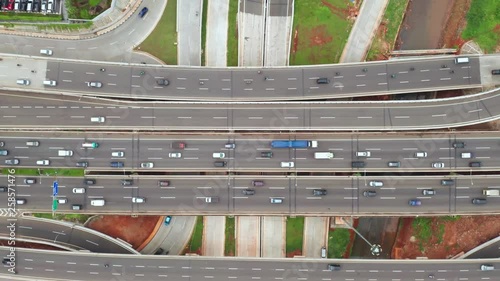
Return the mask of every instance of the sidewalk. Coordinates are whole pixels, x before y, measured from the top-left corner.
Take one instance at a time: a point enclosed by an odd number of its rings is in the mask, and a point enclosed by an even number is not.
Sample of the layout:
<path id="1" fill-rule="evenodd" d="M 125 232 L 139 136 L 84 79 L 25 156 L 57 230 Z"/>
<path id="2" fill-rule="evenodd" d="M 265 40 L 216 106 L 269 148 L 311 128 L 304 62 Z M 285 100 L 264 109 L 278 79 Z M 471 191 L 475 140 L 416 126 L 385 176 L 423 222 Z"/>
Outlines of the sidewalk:
<path id="1" fill-rule="evenodd" d="M 340 63 L 359 62 L 364 61 L 367 52 L 371 44 L 372 40 L 385 12 L 385 10 L 389 0 L 379 0 L 375 1 L 363 1 L 361 8 L 353 27 L 340 59 Z"/>

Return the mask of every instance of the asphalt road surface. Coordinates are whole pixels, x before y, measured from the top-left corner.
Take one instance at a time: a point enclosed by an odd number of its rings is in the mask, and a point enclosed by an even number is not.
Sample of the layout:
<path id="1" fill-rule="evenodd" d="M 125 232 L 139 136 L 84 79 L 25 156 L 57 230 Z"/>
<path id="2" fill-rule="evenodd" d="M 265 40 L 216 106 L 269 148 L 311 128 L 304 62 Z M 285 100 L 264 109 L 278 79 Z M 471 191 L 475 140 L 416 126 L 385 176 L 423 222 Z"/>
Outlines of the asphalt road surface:
<path id="1" fill-rule="evenodd" d="M 317 215 L 321 216 L 342 215 L 402 215 L 499 213 L 500 197 L 488 197 L 486 205 L 475 205 L 471 203 L 473 198 L 486 198 L 482 195 L 484 188 L 499 188 L 497 176 L 432 176 L 418 177 L 376 176 L 366 177 L 358 176 L 346 177 L 280 176 L 269 177 L 259 176 L 170 176 L 140 177 L 135 176 L 95 176 L 97 184 L 88 186 L 83 184 L 82 178 L 58 177 L 59 187 L 58 198 L 68 198 L 68 203 L 59 205 L 57 213 L 94 213 L 153 214 L 198 215 L 202 214 L 221 215 L 231 214 L 238 215 Z M 24 184 L 24 176 L 17 176 L 11 186 L 15 186 L 8 192 L 0 192 L 0 207 L 6 208 L 9 194 L 15 190 L 15 199 L 26 199 L 26 204 L 16 206 L 18 211 L 51 211 L 53 177 L 32 177 L 38 181 L 34 184 Z M 96 199 L 105 199 L 105 206 L 91 206 L 90 201 Z M 253 187 L 250 182 L 255 179 L 264 180 L 264 186 Z M 408 206 L 409 199 L 417 199 L 421 201 L 422 206 Z M 158 187 L 158 180 L 170 180 L 170 187 Z M 327 194 L 319 196 L 312 195 L 314 189 L 325 189 Z M 139 204 L 132 203 L 132 197 L 144 197 L 146 202 Z M 383 187 L 370 187 L 370 181 L 383 181 Z M 442 179 L 454 179 L 453 185 L 441 186 Z M 364 197 L 363 192 L 368 190 L 375 191 L 376 197 Z M 207 197 L 218 197 L 220 202 L 214 203 L 204 202 Z M 133 179 L 133 184 L 126 186 L 122 186 L 121 179 Z M 255 189 L 255 195 L 243 195 L 243 189 Z M 270 198 L 279 198 L 284 201 L 280 204 L 270 204 Z M 81 204 L 84 210 L 76 211 L 71 209 L 72 204 Z M 85 187 L 85 193 L 73 193 L 74 187 Z M 423 195 L 424 189 L 434 189 L 436 195 Z M 0 185 L 7 186 L 7 177 L 0 178 Z"/>
<path id="2" fill-rule="evenodd" d="M 57 167 L 75 167 L 77 162 L 84 161 L 88 162 L 88 171 L 103 170 L 170 171 L 214 171 L 225 172 L 237 170 L 246 171 L 262 171 L 287 172 L 302 171 L 321 172 L 344 171 L 371 172 L 376 171 L 413 173 L 418 171 L 449 172 L 457 170 L 471 172 L 497 170 L 500 166 L 500 134 L 496 132 L 478 134 L 413 134 L 409 133 L 403 134 L 381 135 L 353 134 L 313 136 L 295 136 L 251 135 L 247 136 L 235 135 L 224 136 L 192 135 L 157 136 L 146 134 L 75 133 L 4 133 L 0 138 L 6 145 L 0 149 L 9 151 L 7 156 L 0 156 L 0 166 L 5 166 L 5 159 L 19 158 L 20 166 L 40 168 Z M 318 140 L 319 148 L 271 148 L 271 141 L 278 139 L 287 140 L 296 138 L 304 140 Z M 214 162 L 213 153 L 225 153 L 223 160 L 227 162 L 227 167 L 215 167 Z M 330 152 L 335 155 L 332 159 L 315 159 L 315 152 Z M 171 148 L 171 143 L 182 140 L 186 145 L 186 149 L 180 150 Z M 82 148 L 84 142 L 97 142 L 100 146 L 95 149 Z M 351 161 L 362 161 L 366 163 L 365 168 L 351 168 Z M 58 156 L 58 150 L 73 150 L 73 156 L 69 157 Z M 296 163 L 294 168 L 281 168 L 280 162 L 289 161 Z M 119 169 L 109 167 L 112 161 L 124 162 L 124 167 Z M 39 140 L 40 147 L 27 147 L 26 141 Z M 152 162 L 155 166 L 151 169 L 139 168 L 143 162 Z M 36 166 L 37 160 L 49 160 L 50 166 Z M 453 142 L 465 142 L 466 148 L 453 148 Z M 477 168 L 469 167 L 470 162 L 481 162 L 483 167 Z M 415 158 L 416 152 L 427 152 L 427 158 Z M 358 157 L 356 152 L 371 152 L 370 157 Z M 400 162 L 400 168 L 388 167 L 390 161 Z M 170 158 L 168 153 L 181 152 L 181 158 Z M 225 143 L 235 143 L 235 149 L 224 149 Z M 273 152 L 272 158 L 263 158 L 261 152 Z M 432 163 L 444 163 L 444 168 L 432 168 Z M 112 152 L 125 152 L 123 157 L 112 156 Z M 461 158 L 463 153 L 471 153 L 473 158 Z"/>
<path id="3" fill-rule="evenodd" d="M 481 87 L 480 57 L 471 57 L 469 64 L 455 64 L 452 56 L 440 57 L 348 64 L 296 67 L 266 68 L 213 68 L 179 67 L 139 64 L 114 64 L 103 62 L 82 62 L 82 61 L 5 57 L 0 64 L 0 70 L 4 70 L 0 87 L 22 90 L 43 90 L 54 94 L 67 93 L 89 94 L 110 97 L 114 96 L 143 99 L 158 99 L 222 101 L 302 100 L 306 99 L 333 98 L 432 91 Z M 32 83 L 28 86 L 18 86 L 15 81 L 20 78 L 29 78 Z M 85 82 L 96 81 L 103 83 L 101 88 L 89 88 Z M 43 80 L 53 80 L 58 82 L 56 87 L 42 85 Z M 169 79 L 169 86 L 164 86 L 156 84 L 158 79 Z M 325 77 L 330 80 L 330 84 L 318 84 L 316 79 Z M 31 70 L 46 74 L 41 76 L 34 75 Z"/>
<path id="4" fill-rule="evenodd" d="M 341 130 L 346 131 L 361 130 L 423 130 L 455 127 L 475 124 L 497 120 L 500 115 L 500 91 L 496 89 L 479 95 L 439 100 L 414 101 L 358 102 L 247 103 L 235 104 L 209 103 L 133 103 L 64 96 L 31 95 L 28 99 L 25 94 L 1 94 L 0 117 L 3 121 L 0 128 L 76 129 L 83 130 L 95 129 L 100 130 L 181 130 L 185 131 L 198 130 L 240 130 L 244 131 L 289 130 Z M 91 117 L 101 116 L 107 118 L 105 123 L 91 123 Z"/>
<path id="5" fill-rule="evenodd" d="M 307 281 L 324 280 L 351 280 L 355 281 L 378 280 L 427 280 L 429 274 L 433 274 L 436 280 L 495 280 L 499 270 L 489 271 L 480 271 L 481 264 L 491 264 L 498 268 L 500 267 L 500 259 L 484 260 L 337 260 L 315 259 L 262 259 L 185 257 L 179 256 L 174 257 L 162 256 L 143 256 L 140 260 L 135 256 L 111 255 L 79 253 L 63 253 L 48 251 L 38 251 L 18 249 L 15 253 L 17 277 L 24 276 L 34 278 L 67 278 L 80 280 L 105 281 L 117 278 L 125 280 L 145 281 L 166 280 L 215 280 L 303 280 Z M 340 271 L 332 272 L 326 269 L 329 263 L 341 264 Z M 11 278 L 8 272 L 9 268 L 4 266 L 0 274 L 0 278 Z M 0 252 L 5 257 L 8 253 L 7 248 L 3 247 Z M 105 268 L 104 264 L 110 265 Z"/>
<path id="6" fill-rule="evenodd" d="M 18 217 L 15 222 L 15 228 L 16 238 L 35 239 L 45 241 L 56 244 L 60 244 L 67 247 L 72 247 L 78 250 L 87 250 L 92 252 L 107 253 L 138 254 L 138 252 L 129 247 L 124 247 L 124 244 L 120 243 L 112 237 L 81 226 L 77 226 L 67 222 L 63 223 L 57 221 L 43 220 L 39 220 L 31 218 L 26 218 Z M 0 233 L 8 237 L 11 231 L 7 227 L 13 221 L 2 217 L 0 220 Z"/>

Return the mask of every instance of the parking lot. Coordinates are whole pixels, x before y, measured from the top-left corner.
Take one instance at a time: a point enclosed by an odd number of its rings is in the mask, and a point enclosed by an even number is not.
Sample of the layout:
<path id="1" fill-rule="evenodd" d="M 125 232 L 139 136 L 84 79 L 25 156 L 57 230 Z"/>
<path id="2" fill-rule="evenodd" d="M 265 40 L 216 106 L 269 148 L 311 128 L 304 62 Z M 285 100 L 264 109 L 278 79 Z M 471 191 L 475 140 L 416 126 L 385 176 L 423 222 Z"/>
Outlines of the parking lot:
<path id="1" fill-rule="evenodd" d="M 47 13 L 61 13 L 61 0 L 0 0 L 0 6 L 2 11 L 24 12 Z"/>

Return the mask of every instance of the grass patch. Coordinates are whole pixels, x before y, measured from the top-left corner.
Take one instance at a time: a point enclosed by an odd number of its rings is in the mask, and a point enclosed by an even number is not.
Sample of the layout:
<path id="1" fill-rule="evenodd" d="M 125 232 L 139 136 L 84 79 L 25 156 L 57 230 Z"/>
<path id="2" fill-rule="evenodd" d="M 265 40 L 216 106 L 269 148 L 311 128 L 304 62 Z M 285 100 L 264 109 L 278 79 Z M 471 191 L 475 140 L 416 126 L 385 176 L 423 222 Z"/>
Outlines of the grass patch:
<path id="1" fill-rule="evenodd" d="M 205 56 L 206 52 L 206 41 L 207 25 L 208 5 L 208 0 L 203 0 L 202 20 L 201 39 L 201 66 L 205 66 L 206 61 Z"/>
<path id="2" fill-rule="evenodd" d="M 50 22 L 61 21 L 62 19 L 60 15 L 49 14 L 45 15 L 37 13 L 24 13 L 0 12 L 0 21 L 12 21 L 33 22 Z"/>
<path id="3" fill-rule="evenodd" d="M 302 251 L 303 241 L 304 218 L 305 217 L 300 217 L 292 218 L 288 217 L 286 223 L 286 254 L 292 253 L 298 251 Z"/>
<path id="4" fill-rule="evenodd" d="M 225 236 L 225 248 L 224 252 L 225 252 L 224 256 L 235 256 L 235 218 L 233 217 L 226 217 Z"/>
<path id="5" fill-rule="evenodd" d="M 457 220 L 461 219 L 461 217 L 460 215 L 455 215 L 451 216 L 445 216 L 438 218 L 442 221 L 449 222 L 459 221 Z"/>
<path id="6" fill-rule="evenodd" d="M 348 229 L 344 228 L 339 228 L 329 231 L 328 250 L 328 258 L 342 258 L 346 252 L 350 241 L 350 233 Z"/>
<path id="7" fill-rule="evenodd" d="M 462 38 L 466 40 L 473 39 L 485 51 L 489 53 L 494 52 L 496 47 L 500 42 L 500 33 L 498 29 L 498 24 L 500 21 L 500 1 L 496 0 L 473 0 L 466 17 L 467 21 L 467 25 L 462 34 Z"/>
<path id="8" fill-rule="evenodd" d="M 343 11 L 347 11 L 350 1 L 340 0 L 323 0 L 329 3 L 341 12 L 332 12 L 328 6 L 322 4 L 322 0 L 300 0 L 295 2 L 294 13 L 294 20 L 292 34 L 290 65 L 328 64 L 338 62 L 351 30 L 353 23 L 347 20 Z M 296 30 L 298 38 L 296 43 L 294 39 Z"/>
<path id="9" fill-rule="evenodd" d="M 432 228 L 432 219 L 430 218 L 422 217 L 418 217 L 413 220 L 412 226 L 416 231 L 416 235 L 417 239 L 421 242 L 428 241 L 431 239 L 433 233 Z"/>
<path id="10" fill-rule="evenodd" d="M 112 0 L 70 0 L 65 0 L 65 6 L 67 10 L 68 16 L 71 19 L 92 19 L 109 8 L 110 8 Z M 96 7 L 100 5 L 100 4 L 104 4 L 101 6 L 104 8 Z"/>
<path id="11" fill-rule="evenodd" d="M 164 62 L 169 65 L 177 65 L 177 44 L 176 19 L 177 1 L 173 0 L 167 2 L 167 5 L 160 20 L 153 31 L 140 46 L 141 51 L 147 52 L 163 61 Z"/>
<path id="12" fill-rule="evenodd" d="M 228 20 L 228 24 L 227 53 L 227 66 L 238 66 L 238 35 L 237 24 L 238 4 L 238 0 L 229 0 Z"/>
<path id="13" fill-rule="evenodd" d="M 68 221 L 82 224 L 86 222 L 89 218 L 93 216 L 94 215 L 76 214 L 56 214 L 53 217 L 51 213 L 33 213 L 32 215 L 35 217 L 42 218 L 60 220 L 64 221 Z"/>
<path id="14" fill-rule="evenodd" d="M 369 50 L 367 54 L 367 60 L 376 60 L 379 54 L 384 54 L 389 51 L 393 49 L 399 28 L 403 20 L 405 13 L 409 0 L 390 0 L 385 11 L 384 17 L 381 23 L 385 24 L 385 33 L 378 32 L 374 38 Z M 387 47 L 389 48 L 387 51 Z"/>
<path id="15" fill-rule="evenodd" d="M 36 26 L 38 30 L 46 30 L 65 31 L 74 31 L 82 29 L 88 29 L 92 27 L 93 23 L 94 22 L 89 21 L 89 22 L 73 24 L 52 24 L 38 25 Z"/>
<path id="16" fill-rule="evenodd" d="M 187 251 L 191 253 L 201 253 L 203 230 L 204 225 L 203 224 L 203 216 L 197 216 L 195 228 L 189 243 L 187 247 Z"/>
<path id="17" fill-rule="evenodd" d="M 56 176 L 54 175 L 60 176 L 83 177 L 84 175 L 84 169 L 67 169 L 41 168 L 40 171 L 38 169 L 34 168 L 6 168 L 2 169 L 2 174 L 8 174 L 8 170 L 13 169 L 15 169 L 15 175 L 34 176 L 39 176 L 40 174 L 44 175 L 48 174 L 51 176 Z"/>

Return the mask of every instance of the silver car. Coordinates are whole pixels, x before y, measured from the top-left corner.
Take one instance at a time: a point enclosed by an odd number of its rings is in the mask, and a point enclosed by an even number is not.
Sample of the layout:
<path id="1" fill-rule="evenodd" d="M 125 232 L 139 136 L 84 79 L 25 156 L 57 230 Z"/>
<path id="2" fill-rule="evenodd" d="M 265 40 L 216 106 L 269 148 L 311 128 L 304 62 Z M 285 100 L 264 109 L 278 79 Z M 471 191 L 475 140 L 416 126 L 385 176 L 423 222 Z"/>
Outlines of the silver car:
<path id="1" fill-rule="evenodd" d="M 444 168 L 445 166 L 446 165 L 442 162 L 435 162 L 433 163 L 432 164 L 432 168 Z"/>
<path id="2" fill-rule="evenodd" d="M 182 156 L 183 155 L 179 152 L 172 152 L 168 154 L 168 157 L 171 158 L 181 158 Z"/>
<path id="3" fill-rule="evenodd" d="M 97 81 L 93 81 L 89 82 L 86 82 L 87 86 L 93 88 L 100 88 L 102 87 L 102 83 Z"/>
<path id="4" fill-rule="evenodd" d="M 18 165 L 20 163 L 19 159 L 15 158 L 11 158 L 13 159 L 6 159 L 5 162 L 6 165 Z"/>
<path id="5" fill-rule="evenodd" d="M 385 184 L 381 181 L 370 181 L 369 184 L 369 186 L 374 187 L 381 187 Z"/>
<path id="6" fill-rule="evenodd" d="M 142 162 L 140 166 L 142 168 L 152 168 L 154 167 L 154 163 L 152 162 Z"/>

